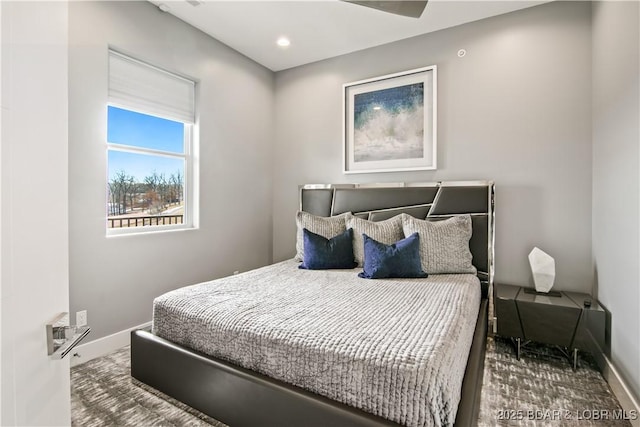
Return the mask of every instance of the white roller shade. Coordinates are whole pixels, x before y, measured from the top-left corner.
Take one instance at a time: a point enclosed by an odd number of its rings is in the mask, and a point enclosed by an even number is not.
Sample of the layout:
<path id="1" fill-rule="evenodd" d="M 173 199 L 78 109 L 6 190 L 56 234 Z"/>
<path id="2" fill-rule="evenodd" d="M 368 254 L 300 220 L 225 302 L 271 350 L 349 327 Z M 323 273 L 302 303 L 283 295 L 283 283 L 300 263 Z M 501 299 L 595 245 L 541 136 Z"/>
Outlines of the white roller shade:
<path id="1" fill-rule="evenodd" d="M 195 123 L 195 82 L 152 66 L 110 50 L 109 55 L 109 102 L 133 110 L 181 122 Z"/>

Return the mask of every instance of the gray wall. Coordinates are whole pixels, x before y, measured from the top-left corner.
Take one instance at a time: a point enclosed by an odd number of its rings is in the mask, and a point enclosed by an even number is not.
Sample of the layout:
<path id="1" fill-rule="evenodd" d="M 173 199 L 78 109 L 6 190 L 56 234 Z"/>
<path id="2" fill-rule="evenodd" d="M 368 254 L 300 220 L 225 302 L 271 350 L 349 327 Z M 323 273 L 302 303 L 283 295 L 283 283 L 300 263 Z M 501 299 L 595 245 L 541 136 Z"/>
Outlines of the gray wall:
<path id="1" fill-rule="evenodd" d="M 267 264 L 271 261 L 271 154 L 273 127 L 274 80 L 273 73 L 147 2 L 71 2 L 69 6 L 69 186 L 70 208 L 70 297 L 71 313 L 87 308 L 94 339 L 150 321 L 152 299 L 168 290 Z M 152 63 L 196 78 L 199 82 L 200 160 L 200 228 L 196 230 L 113 237 L 105 237 L 106 156 L 107 49 L 109 44 Z"/>
<path id="2" fill-rule="evenodd" d="M 636 395 L 640 396 L 640 171 L 640 87 L 639 2 L 598 2 L 593 4 L 593 244 L 593 254 L 596 272 L 598 297 L 612 313 L 611 336 L 611 357 L 614 364 L 626 379 Z"/>
<path id="3" fill-rule="evenodd" d="M 590 291 L 593 277 L 591 250 L 591 13 L 589 3 L 552 3 L 276 73 L 276 133 L 274 153 L 274 260 L 284 259 L 294 254 L 295 226 L 293 218 L 297 207 L 297 185 L 307 183 L 378 182 L 491 179 L 496 181 L 496 255 L 497 281 L 518 284 L 529 284 L 530 275 L 527 254 L 536 245 L 556 258 L 558 289 Z M 434 64 L 438 66 L 438 171 L 348 175 L 342 175 L 342 84 L 349 82 Z M 456 55 L 461 47 L 468 51 L 463 59 Z"/>

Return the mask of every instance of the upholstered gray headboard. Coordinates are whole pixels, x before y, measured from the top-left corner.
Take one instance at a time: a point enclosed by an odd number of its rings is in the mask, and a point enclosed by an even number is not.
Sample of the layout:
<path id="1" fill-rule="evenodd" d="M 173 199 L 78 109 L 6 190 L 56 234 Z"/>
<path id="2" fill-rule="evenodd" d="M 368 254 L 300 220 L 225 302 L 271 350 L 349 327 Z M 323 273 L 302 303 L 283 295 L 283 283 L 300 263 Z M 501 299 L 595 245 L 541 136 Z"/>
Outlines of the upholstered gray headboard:
<path id="1" fill-rule="evenodd" d="M 470 214 L 472 219 L 473 233 L 470 242 L 470 247 L 473 257 L 473 263 L 477 269 L 480 279 L 490 285 L 493 281 L 494 271 L 494 183 L 490 181 L 474 181 L 470 182 L 404 183 L 392 184 L 314 184 L 300 186 L 300 209 L 319 216 L 332 216 L 347 212 L 374 221 L 384 220 L 400 213 L 406 213 L 420 219 L 439 220 L 462 214 Z"/>

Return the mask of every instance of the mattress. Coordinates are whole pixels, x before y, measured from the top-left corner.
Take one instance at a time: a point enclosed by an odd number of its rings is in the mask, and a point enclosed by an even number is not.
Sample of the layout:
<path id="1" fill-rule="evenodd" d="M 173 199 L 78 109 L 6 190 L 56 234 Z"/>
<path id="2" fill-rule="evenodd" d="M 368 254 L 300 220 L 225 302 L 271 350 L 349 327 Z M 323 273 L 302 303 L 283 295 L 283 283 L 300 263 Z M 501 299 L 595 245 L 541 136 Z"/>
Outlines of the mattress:
<path id="1" fill-rule="evenodd" d="M 407 426 L 454 425 L 461 387 L 481 299 L 481 287 L 476 276 L 468 274 L 432 275 L 425 279 L 398 279 L 368 280 L 357 277 L 358 269 L 313 271 L 297 269 L 299 262 L 291 260 L 232 276 L 175 290 L 158 297 L 154 302 L 152 332 L 157 336 Z"/>

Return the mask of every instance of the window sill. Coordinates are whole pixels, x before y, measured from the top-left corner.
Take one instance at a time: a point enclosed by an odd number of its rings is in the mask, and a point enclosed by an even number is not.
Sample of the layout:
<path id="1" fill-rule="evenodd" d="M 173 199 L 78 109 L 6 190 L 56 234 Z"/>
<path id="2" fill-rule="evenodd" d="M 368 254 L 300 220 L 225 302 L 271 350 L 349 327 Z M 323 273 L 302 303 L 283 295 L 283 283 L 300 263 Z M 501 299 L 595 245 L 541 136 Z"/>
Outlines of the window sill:
<path id="1" fill-rule="evenodd" d="M 168 226 L 138 227 L 134 227 L 118 229 L 108 229 L 106 235 L 107 238 L 115 238 L 129 236 L 156 235 L 162 233 L 172 233 L 198 230 L 199 228 L 195 226 L 186 226 L 182 225 L 178 226 Z"/>

